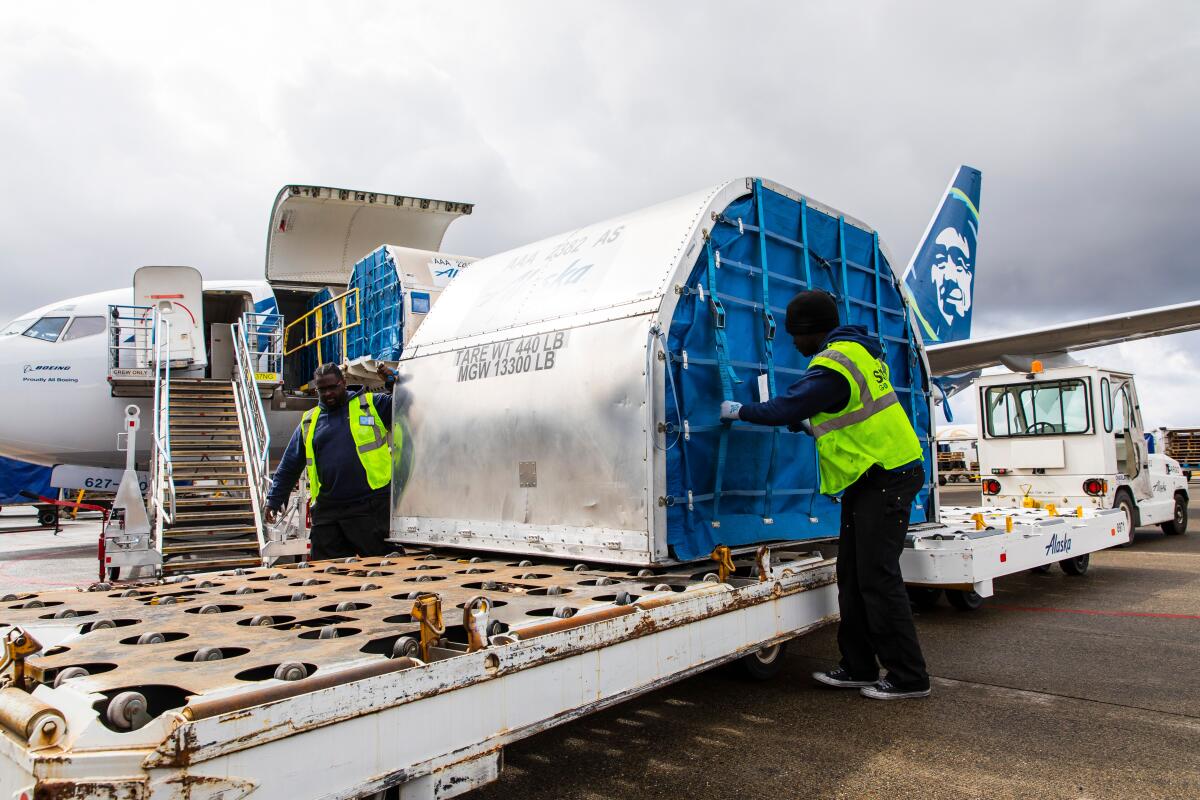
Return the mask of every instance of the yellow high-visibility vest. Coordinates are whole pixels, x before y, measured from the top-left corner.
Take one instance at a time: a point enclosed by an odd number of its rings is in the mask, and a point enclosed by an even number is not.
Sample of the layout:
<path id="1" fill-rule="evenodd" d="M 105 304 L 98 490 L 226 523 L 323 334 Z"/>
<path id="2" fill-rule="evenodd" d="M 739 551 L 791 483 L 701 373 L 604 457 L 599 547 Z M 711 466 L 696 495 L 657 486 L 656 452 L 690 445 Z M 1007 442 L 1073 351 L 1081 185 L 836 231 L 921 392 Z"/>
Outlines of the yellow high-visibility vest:
<path id="1" fill-rule="evenodd" d="M 349 411 L 349 427 L 356 446 L 356 452 L 365 472 L 369 486 L 374 490 L 390 484 L 392 474 L 391 451 L 387 441 L 387 429 L 374 406 L 372 393 L 363 393 L 352 399 Z M 304 413 L 301 421 L 311 502 L 316 505 L 320 491 L 320 486 L 313 443 L 316 422 L 322 410 L 319 405 Z"/>
<path id="2" fill-rule="evenodd" d="M 837 341 L 813 358 L 809 365 L 828 368 L 844 376 L 850 385 L 850 400 L 842 410 L 831 414 L 823 413 L 815 415 L 810 420 L 817 445 L 822 493 L 830 495 L 843 491 L 875 464 L 890 470 L 924 458 L 920 442 L 891 384 L 887 363 L 874 357 L 860 344 L 849 341 Z"/>

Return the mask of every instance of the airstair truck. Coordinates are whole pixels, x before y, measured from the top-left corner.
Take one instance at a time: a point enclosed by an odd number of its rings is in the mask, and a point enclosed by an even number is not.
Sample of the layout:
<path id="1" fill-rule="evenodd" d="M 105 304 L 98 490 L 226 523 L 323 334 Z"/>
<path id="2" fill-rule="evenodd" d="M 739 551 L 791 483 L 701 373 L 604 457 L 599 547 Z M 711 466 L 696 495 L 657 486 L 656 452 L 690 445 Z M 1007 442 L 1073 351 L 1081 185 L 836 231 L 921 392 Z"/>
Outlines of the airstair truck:
<path id="1" fill-rule="evenodd" d="M 131 587 L 93 586 L 92 591 L 25 593 L 1 598 L 6 656 L 0 699 L 0 784 L 13 799 L 257 800 L 360 797 L 398 786 L 401 798 L 452 797 L 497 778 L 506 744 L 728 661 L 760 678 L 778 671 L 786 641 L 837 618 L 834 567 L 826 542 L 838 531 L 838 505 L 817 493 L 814 443 L 804 434 L 718 421 L 721 398 L 767 396 L 806 365 L 792 348 L 772 345 L 785 302 L 795 290 L 815 285 L 835 293 L 847 318 L 880 337 L 899 400 L 923 440 L 930 475 L 911 512 L 915 530 L 956 544 L 975 529 L 936 522 L 936 473 L 929 447 L 931 407 L 924 353 L 883 246 L 871 227 L 777 184 L 747 178 L 476 262 L 448 287 L 402 355 L 413 403 L 394 414 L 393 555 L 176 577 Z"/>

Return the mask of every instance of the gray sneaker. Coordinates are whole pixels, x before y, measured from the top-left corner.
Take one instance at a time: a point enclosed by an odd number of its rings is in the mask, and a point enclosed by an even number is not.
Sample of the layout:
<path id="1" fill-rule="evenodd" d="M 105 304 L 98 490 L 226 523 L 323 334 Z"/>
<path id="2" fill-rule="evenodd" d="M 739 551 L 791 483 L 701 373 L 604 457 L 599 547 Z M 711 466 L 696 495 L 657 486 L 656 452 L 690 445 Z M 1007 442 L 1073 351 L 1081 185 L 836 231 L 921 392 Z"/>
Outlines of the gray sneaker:
<path id="1" fill-rule="evenodd" d="M 874 686 L 878 679 L 872 679 L 862 680 L 856 679 L 843 667 L 839 666 L 826 671 L 811 673 L 814 679 L 826 685 L 838 688 L 862 688 Z"/>
<path id="2" fill-rule="evenodd" d="M 931 693 L 931 688 L 919 689 L 903 689 L 895 686 L 885 678 L 872 685 L 861 688 L 860 693 L 864 696 L 872 699 L 883 700 L 912 699 L 928 697 Z"/>

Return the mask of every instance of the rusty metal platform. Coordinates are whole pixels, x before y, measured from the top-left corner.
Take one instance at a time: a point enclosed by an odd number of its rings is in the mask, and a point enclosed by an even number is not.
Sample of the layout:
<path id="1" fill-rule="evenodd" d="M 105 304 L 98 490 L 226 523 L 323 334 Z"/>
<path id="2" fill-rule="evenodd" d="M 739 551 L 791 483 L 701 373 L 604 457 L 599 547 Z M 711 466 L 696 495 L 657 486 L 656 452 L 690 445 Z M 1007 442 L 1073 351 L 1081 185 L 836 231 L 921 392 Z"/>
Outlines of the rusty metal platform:
<path id="1" fill-rule="evenodd" d="M 87 591 L 61 590 L 5 596 L 0 604 L 0 626 L 13 625 L 39 632 L 47 649 L 27 662 L 28 673 L 38 682 L 70 681 L 76 690 L 111 695 L 124 690 L 157 687 L 159 709 L 182 706 L 187 698 L 273 679 L 281 664 L 302 664 L 306 676 L 363 658 L 411 655 L 401 638 L 418 639 L 421 625 L 410 616 L 417 596 L 431 591 L 441 598 L 448 641 L 466 642 L 461 609 L 476 596 L 490 600 L 488 636 L 564 618 L 598 606 L 627 605 L 650 593 L 681 592 L 690 585 L 716 578 L 715 565 L 699 563 L 681 571 L 593 568 L 585 564 L 493 558 L 424 550 L 390 556 L 226 572 L 124 587 L 93 586 Z M 737 571 L 745 576 L 754 571 L 753 560 L 740 560 Z"/>

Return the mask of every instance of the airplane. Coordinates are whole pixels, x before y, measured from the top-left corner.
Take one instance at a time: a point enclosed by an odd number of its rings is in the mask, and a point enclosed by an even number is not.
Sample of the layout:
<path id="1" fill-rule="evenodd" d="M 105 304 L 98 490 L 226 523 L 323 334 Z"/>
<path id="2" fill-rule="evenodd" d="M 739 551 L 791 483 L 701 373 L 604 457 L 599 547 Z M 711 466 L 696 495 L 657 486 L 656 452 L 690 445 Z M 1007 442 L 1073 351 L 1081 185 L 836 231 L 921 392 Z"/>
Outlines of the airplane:
<path id="1" fill-rule="evenodd" d="M 357 261 L 385 245 L 395 245 L 400 282 L 413 281 L 425 291 L 410 293 L 404 313 L 414 330 L 455 271 L 473 260 L 439 252 L 446 229 L 455 220 L 472 212 L 471 204 L 317 186 L 291 185 L 281 188 L 272 207 L 263 280 L 206 280 L 191 267 L 144 267 L 136 271 L 133 285 L 61 300 L 29 311 L 0 329 L 0 386 L 11 412 L 0 418 L 0 454 L 36 464 L 119 469 L 126 459 L 116 446 L 116 436 L 125 426 L 124 408 L 131 403 L 141 408 L 143 426 L 137 442 L 138 464 L 147 464 L 151 446 L 148 421 L 152 416 L 152 380 L 131 350 L 149 334 L 137 328 L 139 315 L 144 329 L 150 306 L 173 321 L 170 347 L 173 377 L 229 377 L 234 365 L 230 325 L 250 319 L 294 321 L 305 315 L 322 289 L 344 294 Z M 280 454 L 303 413 L 315 400 L 301 390 L 315 365 L 297 356 L 284 356 L 282 371 L 258 375 L 270 428 L 272 457 Z M 355 294 L 328 308 L 353 323 Z M 289 346 L 304 338 L 299 330 Z"/>
<path id="2" fill-rule="evenodd" d="M 171 343 L 173 361 L 177 345 L 189 350 L 181 376 L 210 377 L 221 374 L 230 362 L 228 339 L 214 333 L 252 313 L 293 322 L 304 316 L 318 291 L 344 292 L 357 260 L 386 244 L 401 244 L 407 270 L 421 271 L 437 292 L 470 259 L 438 252 L 446 229 L 453 220 L 472 212 L 470 204 L 316 186 L 288 185 L 278 193 L 269 219 L 264 280 L 205 281 L 191 268 L 143 267 L 135 276 L 134 286 L 76 297 L 33 309 L 0 330 L 0 388 L 14 412 L 0 418 L 0 455 L 40 464 L 119 468 L 125 461 L 115 444 L 115 434 L 123 428 L 125 405 L 135 402 L 149 420 L 149 380 L 124 375 L 109 345 L 112 308 L 157 305 L 160 311 L 191 322 L 179 326 L 174 335 L 191 337 L 189 344 Z M 1006 364 L 1026 366 L 1036 357 L 1049 364 L 1059 363 L 1073 350 L 1200 328 L 1200 301 L 1068 323 L 982 339 L 971 339 L 982 172 L 964 165 L 955 172 L 900 280 L 924 343 L 931 375 L 946 399 L 987 367 Z M 281 376 L 267 372 L 272 457 L 278 457 L 302 413 L 316 401 L 300 390 L 308 378 L 297 362 L 285 359 Z M 418 323 L 430 309 L 427 295 L 422 306 L 407 306 L 404 312 Z M 149 455 L 149 436 L 138 440 L 139 464 Z M 194 309 L 181 301 L 190 293 Z M 150 288 L 138 287 L 140 274 Z"/>
<path id="3" fill-rule="evenodd" d="M 981 171 L 963 164 L 955 171 L 902 277 L 904 290 L 923 341 L 931 375 L 942 396 L 938 400 L 950 422 L 950 406 L 945 400 L 971 383 L 985 368 L 1003 366 L 1015 371 L 1027 371 L 1035 359 L 1046 367 L 1077 364 L 1070 354 L 1079 350 L 1200 329 L 1200 300 L 1081 320 L 981 338 L 971 338 L 980 213 Z"/>

